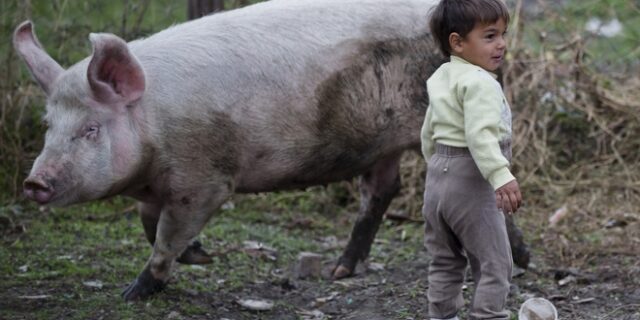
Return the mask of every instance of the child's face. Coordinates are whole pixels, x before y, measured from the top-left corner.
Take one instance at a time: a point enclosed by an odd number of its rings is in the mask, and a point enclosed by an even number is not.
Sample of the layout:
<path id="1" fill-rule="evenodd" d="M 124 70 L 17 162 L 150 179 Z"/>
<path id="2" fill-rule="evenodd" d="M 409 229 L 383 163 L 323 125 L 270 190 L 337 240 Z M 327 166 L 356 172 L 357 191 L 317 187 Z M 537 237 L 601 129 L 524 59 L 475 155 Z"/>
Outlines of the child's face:
<path id="1" fill-rule="evenodd" d="M 502 64 L 506 49 L 505 32 L 506 34 L 506 23 L 501 19 L 492 24 L 477 24 L 471 32 L 464 38 L 459 37 L 458 41 L 452 40 L 451 46 L 453 54 L 488 71 L 495 71 Z"/>

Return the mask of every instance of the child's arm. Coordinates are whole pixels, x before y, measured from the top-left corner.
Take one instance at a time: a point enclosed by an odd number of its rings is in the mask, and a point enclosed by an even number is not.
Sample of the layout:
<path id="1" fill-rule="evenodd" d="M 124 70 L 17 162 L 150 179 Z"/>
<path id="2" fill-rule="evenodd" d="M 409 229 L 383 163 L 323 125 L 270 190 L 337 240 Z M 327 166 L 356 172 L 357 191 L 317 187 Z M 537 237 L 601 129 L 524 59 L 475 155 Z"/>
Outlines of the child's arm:
<path id="1" fill-rule="evenodd" d="M 428 107 L 423 125 L 421 130 L 422 152 L 425 162 L 428 163 L 429 159 L 433 153 L 433 145 L 434 147 L 433 138 L 433 133 L 434 135 L 433 129 L 430 125 L 430 121 L 432 116 L 431 107 Z"/>
<path id="2" fill-rule="evenodd" d="M 499 141 L 510 138 L 504 134 L 505 130 L 501 130 L 505 125 L 502 120 L 503 106 L 503 95 L 499 86 L 489 75 L 477 72 L 467 74 L 460 81 L 458 95 L 462 101 L 464 120 L 465 139 L 475 162 L 484 178 L 493 186 L 494 190 L 515 179 L 509 169 L 509 162 L 502 153 Z"/>
<path id="3" fill-rule="evenodd" d="M 506 213 L 513 213 L 521 206 L 522 198 L 519 186 L 509 169 L 509 162 L 502 153 L 499 142 L 503 139 L 511 137 L 499 136 L 506 130 L 501 130 L 501 126 L 505 125 L 503 117 L 504 108 L 508 108 L 503 101 L 504 97 L 499 86 L 492 78 L 482 79 L 487 75 L 481 74 L 473 74 L 461 81 L 459 96 L 463 99 L 463 108 L 465 127 L 465 138 L 473 158 L 482 174 L 496 190 L 496 205 Z"/>

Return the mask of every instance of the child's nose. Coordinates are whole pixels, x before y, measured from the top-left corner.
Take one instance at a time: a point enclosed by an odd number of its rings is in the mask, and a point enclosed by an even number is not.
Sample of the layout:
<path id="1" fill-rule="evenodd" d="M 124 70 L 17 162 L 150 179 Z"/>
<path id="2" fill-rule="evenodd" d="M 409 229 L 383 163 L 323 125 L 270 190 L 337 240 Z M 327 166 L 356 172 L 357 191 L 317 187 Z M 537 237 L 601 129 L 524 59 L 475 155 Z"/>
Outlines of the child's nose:
<path id="1" fill-rule="evenodd" d="M 501 49 L 505 48 L 506 46 L 506 38 L 503 36 L 502 35 L 499 39 L 498 43 L 498 47 Z"/>

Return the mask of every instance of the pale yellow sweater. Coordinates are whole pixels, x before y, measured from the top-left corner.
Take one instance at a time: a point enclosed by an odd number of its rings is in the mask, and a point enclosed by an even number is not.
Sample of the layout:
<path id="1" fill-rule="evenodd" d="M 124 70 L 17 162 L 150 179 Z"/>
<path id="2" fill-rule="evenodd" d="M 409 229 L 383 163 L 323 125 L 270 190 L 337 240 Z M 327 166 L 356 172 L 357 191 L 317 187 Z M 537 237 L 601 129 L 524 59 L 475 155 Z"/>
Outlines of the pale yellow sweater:
<path id="1" fill-rule="evenodd" d="M 509 162 L 501 152 L 500 143 L 511 141 L 511 112 L 501 87 L 493 74 L 456 56 L 451 56 L 451 61 L 442 65 L 435 72 L 427 81 L 427 88 L 429 99 L 429 106 L 421 132 L 422 144 L 422 152 L 427 162 L 434 151 L 434 143 L 457 147 L 468 147 L 475 162 L 484 178 L 493 186 L 494 190 L 515 179 L 509 169 Z"/>

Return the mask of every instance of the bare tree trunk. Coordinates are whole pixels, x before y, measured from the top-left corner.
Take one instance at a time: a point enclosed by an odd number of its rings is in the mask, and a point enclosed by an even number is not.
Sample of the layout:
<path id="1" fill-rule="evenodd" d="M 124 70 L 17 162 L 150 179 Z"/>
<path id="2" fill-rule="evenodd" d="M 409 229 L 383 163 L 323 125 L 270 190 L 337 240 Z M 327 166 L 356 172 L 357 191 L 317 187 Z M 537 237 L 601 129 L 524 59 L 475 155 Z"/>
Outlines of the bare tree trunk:
<path id="1" fill-rule="evenodd" d="M 224 10 L 224 0 L 188 0 L 188 20 L 196 19 L 211 13 L 220 11 Z"/>

